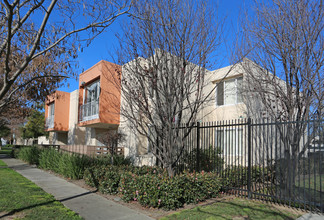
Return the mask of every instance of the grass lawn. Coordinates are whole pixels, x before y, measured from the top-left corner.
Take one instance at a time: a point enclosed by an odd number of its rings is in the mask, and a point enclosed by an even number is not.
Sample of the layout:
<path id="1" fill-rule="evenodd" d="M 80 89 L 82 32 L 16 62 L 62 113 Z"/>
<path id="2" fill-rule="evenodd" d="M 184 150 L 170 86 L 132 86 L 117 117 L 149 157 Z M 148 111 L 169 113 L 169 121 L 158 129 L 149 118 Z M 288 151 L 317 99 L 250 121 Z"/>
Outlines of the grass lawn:
<path id="1" fill-rule="evenodd" d="M 193 220 L 195 219 L 199 220 L 208 219 L 208 220 L 215 219 L 220 219 L 222 220 L 226 219 L 231 220 L 236 218 L 239 219 L 255 219 L 259 220 L 260 219 L 264 220 L 269 219 L 269 220 L 276 219 L 295 219 L 299 216 L 297 214 L 286 211 L 279 210 L 273 206 L 256 201 L 247 200 L 247 199 L 236 198 L 234 199 L 221 201 L 215 203 L 211 205 L 204 206 L 200 206 L 193 209 L 187 210 L 182 211 L 162 218 L 160 219 L 167 220 L 173 220 L 188 219 Z"/>
<path id="2" fill-rule="evenodd" d="M 310 174 L 312 175 L 307 175 L 299 177 L 300 178 L 296 177 L 295 184 L 295 186 L 300 187 L 304 187 L 307 189 L 320 191 L 324 192 L 324 175 L 316 174 Z"/>
<path id="3" fill-rule="evenodd" d="M 0 152 L 0 154 L 5 154 L 10 155 L 11 151 L 12 151 L 12 147 L 10 147 L 2 146 Z"/>
<path id="4" fill-rule="evenodd" d="M 6 166 L 8 165 L 1 160 L 0 161 L 0 166 Z"/>
<path id="5" fill-rule="evenodd" d="M 64 205 L 57 201 L 55 199 L 52 195 L 48 194 L 36 185 L 13 170 L 8 168 L 0 168 L 0 218 L 4 217 L 8 217 L 11 219 L 79 219 L 83 219 L 72 211 L 63 206 Z"/>

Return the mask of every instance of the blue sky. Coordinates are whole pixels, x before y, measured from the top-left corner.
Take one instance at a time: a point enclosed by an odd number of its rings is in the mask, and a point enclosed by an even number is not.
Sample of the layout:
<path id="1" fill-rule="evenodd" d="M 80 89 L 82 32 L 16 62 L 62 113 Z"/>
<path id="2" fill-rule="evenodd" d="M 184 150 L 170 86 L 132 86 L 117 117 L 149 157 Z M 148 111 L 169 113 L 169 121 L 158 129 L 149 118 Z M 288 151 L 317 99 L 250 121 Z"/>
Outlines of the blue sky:
<path id="1" fill-rule="evenodd" d="M 77 76 L 84 70 L 88 69 L 94 65 L 101 60 L 105 60 L 113 62 L 113 57 L 114 49 L 118 44 L 117 38 L 115 36 L 120 30 L 120 26 L 122 19 L 128 19 L 124 17 L 118 20 L 109 27 L 105 32 L 100 35 L 86 48 L 81 52 L 79 54 L 78 60 L 80 69 L 76 70 Z M 233 39 L 237 31 L 238 21 L 240 13 L 244 10 L 250 5 L 252 0 L 210 0 L 216 6 L 218 3 L 218 12 L 221 17 L 226 16 L 226 20 L 225 25 L 227 29 L 226 41 L 227 47 L 230 47 Z M 78 80 L 74 79 L 68 79 L 66 86 L 60 88 L 57 90 L 68 92 L 72 92 L 78 88 Z M 224 46 L 220 52 L 218 52 L 223 59 L 216 68 L 223 67 L 229 65 L 229 54 L 227 50 Z"/>

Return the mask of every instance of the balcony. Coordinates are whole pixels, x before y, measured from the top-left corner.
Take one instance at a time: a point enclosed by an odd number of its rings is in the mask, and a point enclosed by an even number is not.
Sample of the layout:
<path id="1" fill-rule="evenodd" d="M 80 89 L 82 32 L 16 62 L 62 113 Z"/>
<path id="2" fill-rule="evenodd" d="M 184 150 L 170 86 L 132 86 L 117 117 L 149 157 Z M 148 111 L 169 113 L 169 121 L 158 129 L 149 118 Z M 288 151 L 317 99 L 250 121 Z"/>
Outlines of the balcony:
<path id="1" fill-rule="evenodd" d="M 90 121 L 88 120 L 98 119 L 99 117 L 99 100 L 95 100 L 97 101 L 93 101 L 80 106 L 80 116 L 79 121 L 81 122 Z"/>
<path id="2" fill-rule="evenodd" d="M 78 121 L 78 126 L 83 127 L 89 127 L 101 129 L 114 129 L 118 127 L 120 118 L 120 109 L 121 95 L 120 86 L 115 83 L 120 83 L 119 74 L 121 67 L 115 64 L 104 61 L 100 61 L 99 63 L 82 73 L 79 78 L 79 88 Z"/>
<path id="3" fill-rule="evenodd" d="M 46 125 L 47 129 L 53 129 L 54 127 L 54 115 L 52 116 L 48 116 L 50 117 L 46 118 Z"/>

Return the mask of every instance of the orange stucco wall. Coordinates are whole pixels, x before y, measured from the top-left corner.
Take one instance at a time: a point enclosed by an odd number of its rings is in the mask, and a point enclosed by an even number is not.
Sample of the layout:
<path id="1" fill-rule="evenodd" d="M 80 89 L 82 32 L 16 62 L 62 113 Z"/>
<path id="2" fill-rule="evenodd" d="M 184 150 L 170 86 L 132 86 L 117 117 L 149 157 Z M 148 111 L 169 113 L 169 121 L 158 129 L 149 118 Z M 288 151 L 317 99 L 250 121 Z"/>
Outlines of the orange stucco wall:
<path id="1" fill-rule="evenodd" d="M 68 131 L 69 127 L 69 118 L 70 98 L 70 93 L 65 92 L 61 91 L 56 91 L 56 92 L 48 96 L 46 101 L 45 104 L 45 118 L 49 117 L 48 116 L 48 105 L 54 102 L 54 128 L 49 129 L 46 131 Z"/>
<path id="2" fill-rule="evenodd" d="M 121 73 L 121 68 L 119 65 L 115 64 L 102 60 L 92 67 L 81 74 L 79 78 L 79 106 L 83 104 L 83 91 L 86 86 L 99 79 L 100 79 L 100 85 L 99 108 L 99 119 L 96 119 L 84 122 L 79 123 L 80 126 L 84 126 L 99 123 L 112 124 L 117 125 L 120 121 L 120 105 L 121 95 L 119 74 Z M 84 85 L 81 84 L 84 82 Z"/>

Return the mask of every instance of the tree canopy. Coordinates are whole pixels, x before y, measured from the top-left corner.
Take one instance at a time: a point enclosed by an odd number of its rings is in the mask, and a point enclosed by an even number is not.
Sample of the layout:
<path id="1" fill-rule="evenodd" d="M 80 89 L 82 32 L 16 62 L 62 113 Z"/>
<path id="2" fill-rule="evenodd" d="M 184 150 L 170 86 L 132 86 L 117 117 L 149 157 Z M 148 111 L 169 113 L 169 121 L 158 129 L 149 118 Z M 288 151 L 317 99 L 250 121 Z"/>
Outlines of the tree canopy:
<path id="1" fill-rule="evenodd" d="M 36 138 L 47 134 L 45 130 L 45 119 L 44 112 L 42 112 L 38 110 L 32 110 L 31 114 L 28 118 L 27 123 L 22 127 L 21 128 L 22 138 L 26 139 L 29 138 Z"/>

